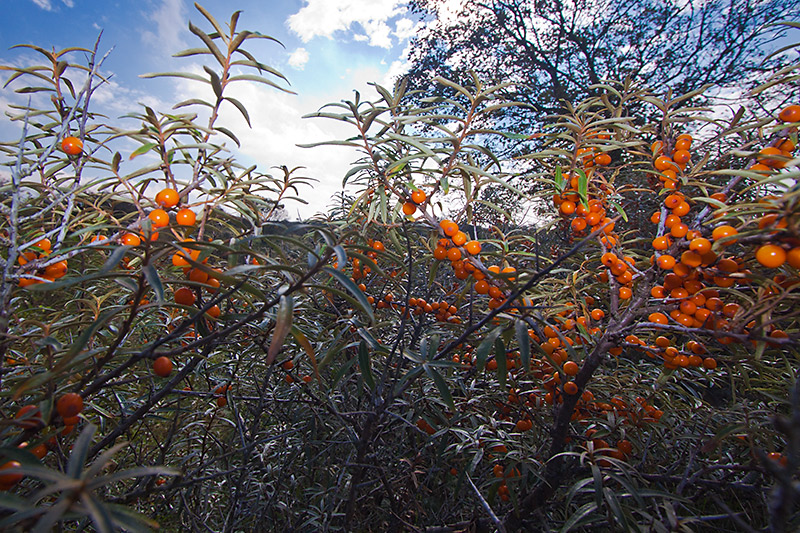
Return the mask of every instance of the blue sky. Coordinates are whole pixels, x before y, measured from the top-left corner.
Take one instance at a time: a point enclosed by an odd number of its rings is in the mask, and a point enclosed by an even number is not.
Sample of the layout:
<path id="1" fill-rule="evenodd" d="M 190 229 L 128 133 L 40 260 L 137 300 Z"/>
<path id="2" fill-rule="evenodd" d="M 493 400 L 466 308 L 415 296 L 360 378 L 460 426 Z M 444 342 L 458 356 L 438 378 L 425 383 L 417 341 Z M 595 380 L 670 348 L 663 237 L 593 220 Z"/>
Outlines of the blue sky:
<path id="1" fill-rule="evenodd" d="M 310 206 L 287 205 L 291 218 L 305 217 L 326 209 L 329 197 L 341 188 L 341 178 L 357 155 L 344 148 L 300 149 L 296 144 L 350 136 L 353 132 L 336 123 L 318 119 L 301 120 L 300 116 L 314 111 L 326 103 L 352 98 L 354 89 L 371 97 L 375 92 L 366 84 L 373 81 L 386 86 L 405 69 L 405 50 L 418 22 L 412 18 L 402 0 L 206 0 L 199 2 L 222 23 L 227 23 L 233 10 L 242 10 L 238 28 L 258 31 L 281 40 L 285 48 L 268 41 L 252 41 L 248 48 L 261 60 L 286 75 L 296 96 L 261 87 L 243 87 L 234 95 L 243 100 L 250 113 L 254 129 L 249 129 L 234 108 L 228 109 L 222 123 L 235 131 L 243 143 L 239 153 L 244 163 L 257 163 L 264 172 L 276 165 L 308 167 L 304 174 L 320 181 L 314 190 L 301 191 L 306 199 L 313 199 Z M 0 28 L 0 63 L 22 66 L 44 58 L 28 50 L 8 48 L 16 44 L 34 44 L 48 49 L 75 46 L 91 48 L 101 31 L 100 54 L 114 47 L 105 64 L 105 73 L 113 73 L 112 83 L 97 94 L 94 102 L 113 120 L 127 112 L 141 111 L 140 102 L 167 113 L 173 104 L 205 89 L 198 83 L 140 79 L 142 73 L 198 67 L 196 58 L 172 59 L 171 54 L 200 44 L 188 30 L 188 21 L 210 32 L 210 26 L 190 0 L 144 0 L 137 2 L 113 0 L 3 0 L 5 23 Z M 0 107 L 5 111 L 7 103 L 25 101 L 8 87 L 0 92 Z M 4 140 L 14 139 L 15 130 L 4 120 L 0 126 L 0 134 Z"/>

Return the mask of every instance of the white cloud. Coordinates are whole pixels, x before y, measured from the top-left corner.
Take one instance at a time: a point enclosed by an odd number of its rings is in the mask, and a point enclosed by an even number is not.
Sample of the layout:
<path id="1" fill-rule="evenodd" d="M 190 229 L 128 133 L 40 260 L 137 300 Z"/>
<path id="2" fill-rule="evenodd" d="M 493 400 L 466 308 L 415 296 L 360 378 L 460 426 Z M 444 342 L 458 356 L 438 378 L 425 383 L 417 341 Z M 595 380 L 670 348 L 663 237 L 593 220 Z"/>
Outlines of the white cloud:
<path id="1" fill-rule="evenodd" d="M 248 126 L 239 112 L 232 106 L 222 106 L 219 124 L 234 132 L 242 144 L 240 149 L 228 138 L 221 135 L 215 138 L 215 142 L 227 144 L 242 164 L 257 164 L 260 171 L 279 178 L 283 173 L 274 167 L 284 165 L 289 168 L 302 167 L 296 175 L 315 179 L 314 184 L 299 186 L 299 196 L 307 201 L 307 205 L 291 200 L 284 202 L 290 218 L 308 218 L 318 213 L 327 211 L 335 194 L 341 191 L 344 176 L 361 154 L 351 148 L 339 146 L 323 146 L 312 148 L 301 148 L 296 145 L 348 138 L 355 134 L 352 126 L 343 122 L 320 118 L 303 119 L 302 116 L 318 111 L 324 105 L 342 99 L 353 99 L 353 92 L 349 89 L 333 88 L 324 94 L 307 95 L 292 95 L 255 84 L 231 84 L 229 95 L 241 101 L 246 107 L 251 118 L 252 128 Z M 377 94 L 367 83 L 381 78 L 383 72 L 376 67 L 348 70 L 345 82 L 335 86 L 356 89 L 366 98 L 377 98 Z M 177 80 L 178 88 L 175 99 L 208 98 L 208 86 L 186 80 Z M 205 118 L 198 118 L 198 122 L 204 123 Z"/>
<path id="2" fill-rule="evenodd" d="M 298 70 L 303 70 L 305 66 L 309 59 L 309 55 L 308 51 L 304 48 L 300 47 L 295 50 L 289 57 L 288 64 L 292 67 Z"/>
<path id="3" fill-rule="evenodd" d="M 47 11 L 52 11 L 53 8 L 51 4 L 50 0 L 33 0 L 34 3 L 39 7 Z"/>
<path id="4" fill-rule="evenodd" d="M 418 24 L 408 18 L 401 18 L 396 22 L 395 27 L 394 35 L 401 41 L 408 39 L 414 36 L 417 30 L 423 24 Z"/>
<path id="5" fill-rule="evenodd" d="M 162 0 L 160 7 L 152 10 L 146 16 L 147 20 L 153 22 L 152 31 L 146 30 L 142 31 L 141 36 L 143 42 L 170 55 L 186 47 L 181 37 L 181 31 L 186 25 L 186 9 L 183 0 Z"/>
<path id="6" fill-rule="evenodd" d="M 336 32 L 350 30 L 353 24 L 359 24 L 368 37 L 370 45 L 379 47 L 388 48 L 392 45 L 390 37 L 391 31 L 386 22 L 400 14 L 406 11 L 406 0 L 339 0 L 335 2 L 328 0 L 305 0 L 305 6 L 287 20 L 290 29 L 306 42 L 317 36 L 332 38 Z"/>
<path id="7" fill-rule="evenodd" d="M 47 11 L 53 11 L 54 7 L 52 4 L 51 0 L 31 0 L 39 7 Z M 74 8 L 74 0 L 62 0 L 64 5 L 69 8 Z"/>

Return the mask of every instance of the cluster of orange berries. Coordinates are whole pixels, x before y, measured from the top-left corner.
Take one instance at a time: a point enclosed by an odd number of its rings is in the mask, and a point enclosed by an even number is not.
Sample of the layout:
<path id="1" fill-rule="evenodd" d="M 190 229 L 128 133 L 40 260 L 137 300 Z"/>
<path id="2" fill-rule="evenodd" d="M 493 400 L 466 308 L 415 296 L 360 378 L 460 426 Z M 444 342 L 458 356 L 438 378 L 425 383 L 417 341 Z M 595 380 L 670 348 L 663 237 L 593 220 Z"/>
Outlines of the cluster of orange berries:
<path id="1" fill-rule="evenodd" d="M 82 397 L 76 393 L 67 393 L 58 398 L 55 404 L 55 408 L 63 423 L 62 436 L 67 436 L 72 432 L 80 420 L 79 416 L 85 406 Z M 34 405 L 25 405 L 19 409 L 14 418 L 14 424 L 26 431 L 39 431 L 47 425 L 38 406 Z M 29 448 L 27 442 L 20 443 L 19 448 L 27 449 L 39 460 L 43 459 L 52 447 L 56 445 L 55 436 L 47 441 Z M 24 478 L 22 473 L 14 473 L 10 474 L 0 474 L 0 490 L 9 490 Z M 15 468 L 20 468 L 21 464 L 17 461 L 9 461 L 0 466 L 0 471 Z"/>
<path id="2" fill-rule="evenodd" d="M 581 147 L 576 150 L 576 155 L 582 164 L 584 168 L 588 169 L 595 166 L 606 166 L 611 164 L 612 160 L 610 153 L 600 151 L 598 147 L 593 146 Z M 586 137 L 602 140 L 609 140 L 611 135 L 607 132 L 597 131 L 590 131 Z"/>
<path id="3" fill-rule="evenodd" d="M 409 198 L 403 203 L 402 210 L 405 215 L 410 216 L 414 214 L 417 210 L 417 206 L 422 204 L 426 201 L 427 197 L 426 193 L 420 189 L 416 189 L 411 193 Z"/>
<path id="4" fill-rule="evenodd" d="M 563 193 L 553 195 L 553 203 L 558 209 L 560 214 L 568 220 L 571 219 L 570 226 L 574 234 L 581 234 L 586 230 L 593 232 L 602 227 L 606 236 L 605 240 L 613 244 L 617 240 L 611 235 L 615 224 L 607 214 L 603 202 L 592 194 L 586 204 L 582 203 L 578 192 L 578 177 L 567 173 L 566 177 L 569 181 L 569 185 Z"/>
<path id="5" fill-rule="evenodd" d="M 756 157 L 758 162 L 749 167 L 749 170 L 765 173 L 771 173 L 786 166 L 786 162 L 793 158 L 793 153 L 796 147 L 795 142 L 787 137 L 777 138 L 770 146 L 762 148 L 758 153 Z M 779 112 L 778 120 L 782 122 L 800 122 L 800 105 L 790 105 Z"/>
<path id="6" fill-rule="evenodd" d="M 288 383 L 293 383 L 296 381 L 295 377 L 290 373 L 295 367 L 294 361 L 290 359 L 281 363 L 281 368 L 286 371 L 285 380 Z M 310 383 L 313 379 L 311 375 L 305 375 L 300 378 L 305 383 Z"/>
<path id="7" fill-rule="evenodd" d="M 582 398 L 584 404 L 579 407 L 577 415 L 573 415 L 573 419 L 586 421 L 592 418 L 608 419 L 609 415 L 620 421 L 622 425 L 630 425 L 636 427 L 642 427 L 647 424 L 653 424 L 659 422 L 663 415 L 663 411 L 650 404 L 643 397 L 636 397 L 634 402 L 628 402 L 617 395 L 608 402 L 597 402 L 592 398 Z"/>
<path id="8" fill-rule="evenodd" d="M 213 392 L 215 400 L 216 405 L 220 408 L 225 407 L 228 403 L 226 395 L 230 390 L 232 386 L 231 384 L 224 384 L 216 387 Z"/>
<path id="9" fill-rule="evenodd" d="M 500 483 L 497 488 L 497 493 L 502 501 L 509 501 L 510 497 L 510 491 L 506 482 L 511 479 L 515 479 L 520 477 L 520 472 L 518 468 L 514 466 L 507 469 L 500 463 L 496 463 L 493 467 L 492 471 L 495 478 L 501 479 Z"/>
<path id="10" fill-rule="evenodd" d="M 65 259 L 49 265 L 43 269 L 39 269 L 35 274 L 40 279 L 28 278 L 20 278 L 18 284 L 22 288 L 39 283 L 51 282 L 62 277 L 67 273 L 68 267 L 68 261 Z M 21 253 L 17 259 L 19 265 L 24 266 L 30 262 L 46 258 L 52 252 L 52 245 L 50 240 L 46 238 L 42 238 L 35 245 L 41 252 L 30 251 Z"/>
<path id="11" fill-rule="evenodd" d="M 770 229 L 770 239 L 776 241 L 761 245 L 755 252 L 755 258 L 759 264 L 765 267 L 774 269 L 779 268 L 787 263 L 795 269 L 800 269 L 800 238 L 784 231 L 790 226 L 786 216 L 782 216 L 782 206 L 774 206 L 775 210 L 766 214 L 759 219 L 758 224 L 759 229 Z M 775 198 L 770 196 L 759 201 L 763 204 L 771 204 Z"/>
<path id="12" fill-rule="evenodd" d="M 203 289 L 207 290 L 210 294 L 216 293 L 220 286 L 220 282 L 214 275 L 198 268 L 188 267 L 184 267 L 184 273 L 188 281 L 190 281 L 201 285 L 194 289 L 187 287 L 180 287 L 175 290 L 173 294 L 173 298 L 176 304 L 189 307 L 194 306 L 197 301 L 197 295 L 196 291 Z M 159 356 L 153 362 L 153 370 L 156 375 L 163 378 L 169 377 L 173 369 L 173 362 L 166 356 Z M 221 314 L 221 310 L 218 305 L 213 305 L 205 312 L 206 316 L 216 320 Z M 182 342 L 184 345 L 197 336 L 196 331 L 192 329 L 187 336 Z M 220 270 L 211 268 L 212 272 L 220 273 Z"/>
<path id="13" fill-rule="evenodd" d="M 157 193 L 155 200 L 160 207 L 152 210 L 147 216 L 150 221 L 153 228 L 158 229 L 165 227 L 169 225 L 169 213 L 165 210 L 176 207 L 180 201 L 180 196 L 176 190 L 169 188 L 165 188 Z M 193 226 L 196 222 L 196 214 L 189 208 L 178 209 L 175 215 L 175 220 L 178 225 L 185 226 Z"/>
<path id="14" fill-rule="evenodd" d="M 675 306 L 669 313 L 669 317 L 684 327 L 723 330 L 729 327 L 728 319 L 733 319 L 741 309 L 738 303 L 721 301 L 719 291 L 707 285 L 727 288 L 739 283 L 746 283 L 750 273 L 735 258 L 720 256 L 712 249 L 715 243 L 720 251 L 736 243 L 737 229 L 727 224 L 720 225 L 713 229 L 710 240 L 704 237 L 697 231 L 691 231 L 681 222 L 679 214 L 688 210 L 683 205 L 685 201 L 680 193 L 674 193 L 665 198 L 665 207 L 672 209 L 672 214 L 665 219 L 664 227 L 670 231 L 654 239 L 652 246 L 660 255 L 652 258 L 665 273 L 663 284 L 654 286 L 651 290 L 651 297 L 665 300 L 666 304 Z M 800 249 L 786 253 L 779 245 L 767 244 L 760 247 L 755 257 L 763 266 L 773 268 L 780 267 L 788 258 L 800 268 Z M 689 366 L 699 366 L 696 359 L 688 364 L 679 355 L 673 354 L 675 362 L 665 359 L 666 365 Z M 650 314 L 649 321 L 658 324 L 666 324 L 670 322 L 665 314 L 659 312 Z M 768 215 L 758 224 L 762 229 L 775 222 L 775 218 Z M 678 260 L 666 251 L 671 248 L 684 249 Z M 711 195 L 723 203 L 726 198 L 718 193 Z M 654 223 L 660 221 L 660 213 L 656 212 L 651 219 Z M 734 342 L 731 337 L 722 337 L 719 342 L 726 343 Z M 703 366 L 712 364 L 704 361 Z"/>
<path id="15" fill-rule="evenodd" d="M 458 316 L 458 308 L 454 305 L 450 304 L 445 301 L 428 303 L 427 301 L 421 298 L 415 298 L 409 298 L 409 306 L 414 308 L 411 314 L 420 315 L 424 313 L 434 314 L 437 321 L 442 322 L 448 322 L 456 324 L 460 324 L 462 320 Z M 401 307 L 401 312 L 404 310 Z"/>
<path id="16" fill-rule="evenodd" d="M 470 240 L 467 234 L 459 229 L 458 224 L 448 219 L 443 219 L 439 225 L 441 230 L 446 237 L 439 240 L 433 252 L 434 258 L 438 261 L 449 260 L 458 279 L 466 280 L 471 274 L 477 279 L 483 279 L 484 275 L 472 261 L 466 260 L 469 256 L 479 256 L 482 246 L 478 240 Z"/>
<path id="17" fill-rule="evenodd" d="M 702 367 L 708 370 L 717 369 L 717 360 L 709 356 L 702 357 L 708 353 L 704 344 L 694 340 L 689 340 L 683 349 L 673 346 L 673 341 L 662 335 L 658 336 L 652 345 L 648 345 L 635 335 L 629 335 L 626 339 L 630 346 L 646 351 L 649 357 L 656 357 L 662 359 L 664 367 L 670 369 L 686 368 L 691 367 L 697 368 Z M 669 321 L 665 313 L 654 312 L 649 315 L 649 320 L 654 323 L 665 324 Z M 739 307 L 738 304 L 728 304 L 725 316 L 734 316 Z M 712 302 L 712 307 L 716 308 L 717 304 Z"/>
<path id="18" fill-rule="evenodd" d="M 618 439 L 615 445 L 609 444 L 607 440 L 603 438 L 592 438 L 598 431 L 593 428 L 586 430 L 586 447 L 590 452 L 591 455 L 598 455 L 602 456 L 596 461 L 598 465 L 604 467 L 610 467 L 611 463 L 603 457 L 610 457 L 622 461 L 627 461 L 629 457 L 633 454 L 633 444 L 627 439 Z"/>
<path id="19" fill-rule="evenodd" d="M 690 151 L 693 140 L 692 136 L 688 134 L 681 134 L 676 138 L 669 155 L 665 154 L 665 144 L 661 141 L 655 141 L 651 147 L 652 154 L 655 158 L 653 165 L 655 169 L 660 172 L 658 176 L 665 189 L 675 190 L 679 188 L 680 182 L 678 177 L 685 169 L 691 158 L 691 153 Z"/>

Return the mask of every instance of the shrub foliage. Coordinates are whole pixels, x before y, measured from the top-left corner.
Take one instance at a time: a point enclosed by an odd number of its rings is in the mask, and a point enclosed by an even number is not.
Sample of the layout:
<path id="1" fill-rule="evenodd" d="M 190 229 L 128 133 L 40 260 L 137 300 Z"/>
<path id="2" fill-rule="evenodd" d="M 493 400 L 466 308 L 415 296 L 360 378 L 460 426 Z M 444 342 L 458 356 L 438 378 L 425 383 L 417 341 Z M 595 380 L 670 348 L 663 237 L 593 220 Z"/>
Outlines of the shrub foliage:
<path id="1" fill-rule="evenodd" d="M 491 527 L 501 530 L 721 531 L 798 528 L 797 469 L 800 462 L 800 390 L 796 385 L 800 264 L 800 194 L 795 149 L 800 106 L 781 100 L 782 86 L 795 82 L 797 65 L 778 71 L 748 96 L 760 106 L 727 110 L 686 107 L 693 94 L 667 95 L 626 82 L 597 85 L 594 97 L 569 104 L 536 139 L 533 173 L 518 174 L 519 160 L 501 160 L 486 147 L 491 137 L 526 137 L 487 127 L 493 116 L 520 104 L 506 99 L 508 85 L 485 86 L 475 75 L 466 86 L 438 77 L 441 96 L 422 100 L 401 81 L 390 89 L 375 85 L 375 96 L 328 105 L 312 117 L 347 122 L 353 136 L 328 142 L 357 150 L 362 157 L 345 176 L 341 208 L 306 223 L 272 223 L 274 210 L 309 182 L 286 168 L 277 177 L 239 164 L 226 146 L 237 134 L 218 125 L 219 114 L 236 113 L 257 121 L 228 91 L 232 83 L 259 83 L 284 91 L 284 77 L 246 51 L 250 40 L 267 36 L 238 28 L 238 12 L 224 25 L 198 5 L 211 30 L 190 26 L 200 45 L 177 55 L 206 58 L 204 73 L 174 72 L 147 75 L 196 80 L 208 85 L 208 99 L 180 101 L 170 113 L 146 107 L 117 124 L 91 111 L 92 95 L 104 81 L 98 48 L 52 51 L 25 45 L 45 58 L 44 64 L 10 68 L 6 85 L 33 98 L 8 116 L 23 126 L 20 140 L 1 144 L 10 178 L 0 186 L 2 255 L 0 262 L 0 455 L 0 528 L 45 531 L 56 527 L 143 531 L 158 525 L 167 530 L 462 530 Z"/>

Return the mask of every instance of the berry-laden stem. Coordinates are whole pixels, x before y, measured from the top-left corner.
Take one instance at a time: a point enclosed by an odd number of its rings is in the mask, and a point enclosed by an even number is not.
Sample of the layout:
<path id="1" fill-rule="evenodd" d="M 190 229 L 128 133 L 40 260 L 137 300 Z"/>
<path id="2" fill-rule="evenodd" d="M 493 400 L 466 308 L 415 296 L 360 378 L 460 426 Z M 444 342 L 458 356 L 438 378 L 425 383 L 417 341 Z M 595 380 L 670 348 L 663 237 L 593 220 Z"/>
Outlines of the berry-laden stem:
<path id="1" fill-rule="evenodd" d="M 619 344 L 625 329 L 630 326 L 647 300 L 646 292 L 641 290 L 618 319 L 613 318 L 605 332 L 585 360 L 580 370 L 573 380 L 579 390 L 574 394 L 562 394 L 563 401 L 556 413 L 554 422 L 550 432 L 551 443 L 542 482 L 520 501 L 519 516 L 511 512 L 505 518 L 505 523 L 511 530 L 522 528 L 522 520 L 546 504 L 560 486 L 565 457 L 561 455 L 564 451 L 575 407 L 593 374 L 601 366 L 609 349 Z"/>

